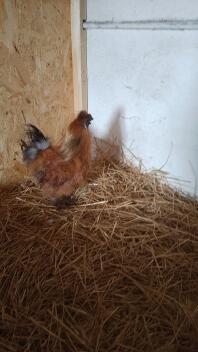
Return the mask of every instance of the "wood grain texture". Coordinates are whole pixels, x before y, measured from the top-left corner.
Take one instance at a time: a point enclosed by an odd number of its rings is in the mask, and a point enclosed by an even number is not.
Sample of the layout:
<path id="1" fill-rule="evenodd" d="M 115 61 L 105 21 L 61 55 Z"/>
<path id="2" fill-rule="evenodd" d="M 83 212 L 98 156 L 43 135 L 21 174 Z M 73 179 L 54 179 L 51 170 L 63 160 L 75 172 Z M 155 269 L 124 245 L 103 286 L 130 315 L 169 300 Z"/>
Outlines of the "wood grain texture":
<path id="1" fill-rule="evenodd" d="M 21 155 L 19 145 L 20 139 L 23 135 L 25 122 L 30 122 L 38 126 L 54 140 L 61 138 L 64 134 L 69 122 L 73 117 L 74 112 L 73 95 L 72 61 L 70 19 L 70 0 L 37 0 L 0 0 L 0 7 L 0 124 L 0 182 L 7 183 L 20 179 L 25 170 L 21 163 Z"/>

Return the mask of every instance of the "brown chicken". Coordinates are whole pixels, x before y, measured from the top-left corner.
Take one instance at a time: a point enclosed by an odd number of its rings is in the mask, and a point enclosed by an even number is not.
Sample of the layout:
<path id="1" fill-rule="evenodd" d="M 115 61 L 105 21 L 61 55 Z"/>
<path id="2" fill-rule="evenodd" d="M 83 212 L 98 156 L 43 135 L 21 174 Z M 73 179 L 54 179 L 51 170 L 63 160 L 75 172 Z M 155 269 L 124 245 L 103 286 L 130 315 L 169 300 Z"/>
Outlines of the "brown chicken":
<path id="1" fill-rule="evenodd" d="M 66 142 L 66 143 L 59 146 L 53 146 L 38 128 L 30 124 L 27 127 L 27 141 L 21 141 L 21 147 L 23 156 L 23 160 L 29 170 L 30 174 L 34 176 L 41 187 L 44 197 L 50 200 L 56 207 L 61 208 L 72 203 L 72 196 L 76 189 L 85 184 L 91 158 L 91 137 L 88 128 L 93 117 L 85 111 L 81 111 L 75 120 L 70 124 L 68 129 L 69 133 L 69 137 Z"/>

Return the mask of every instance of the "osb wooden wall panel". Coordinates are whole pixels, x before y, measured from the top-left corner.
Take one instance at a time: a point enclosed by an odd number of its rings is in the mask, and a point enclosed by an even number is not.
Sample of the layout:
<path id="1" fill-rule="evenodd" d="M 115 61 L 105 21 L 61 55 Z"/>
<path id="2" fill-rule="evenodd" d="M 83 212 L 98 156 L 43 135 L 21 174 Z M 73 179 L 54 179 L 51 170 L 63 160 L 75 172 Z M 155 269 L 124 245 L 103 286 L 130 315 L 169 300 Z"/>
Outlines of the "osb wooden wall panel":
<path id="1" fill-rule="evenodd" d="M 70 19 L 70 0 L 0 0 L 0 182 L 4 183 L 19 179 L 24 172 L 21 162 L 21 156 L 19 142 L 23 134 L 25 122 L 30 122 L 38 126 L 53 139 L 57 139 L 63 135 L 69 120 L 73 117 L 73 96 L 72 73 L 71 44 Z"/>

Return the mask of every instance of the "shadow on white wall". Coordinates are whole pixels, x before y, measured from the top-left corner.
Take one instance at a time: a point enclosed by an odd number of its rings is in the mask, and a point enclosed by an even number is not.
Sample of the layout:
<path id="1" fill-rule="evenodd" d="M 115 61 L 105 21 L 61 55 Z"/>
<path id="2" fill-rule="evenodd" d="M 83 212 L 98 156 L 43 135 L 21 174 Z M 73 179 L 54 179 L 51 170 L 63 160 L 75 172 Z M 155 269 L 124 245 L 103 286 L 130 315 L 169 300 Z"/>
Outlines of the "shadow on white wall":
<path id="1" fill-rule="evenodd" d="M 120 160 L 123 156 L 123 150 L 124 122 L 122 118 L 122 117 L 124 113 L 124 108 L 120 107 L 116 108 L 108 120 L 110 122 L 107 126 L 103 137 L 102 138 L 94 137 L 95 142 L 94 145 L 94 149 L 93 154 L 95 158 L 97 154 L 97 152 L 105 155 L 109 158 L 115 160 Z M 92 131 L 93 135 L 97 137 L 97 132 L 95 128 L 93 126 Z"/>

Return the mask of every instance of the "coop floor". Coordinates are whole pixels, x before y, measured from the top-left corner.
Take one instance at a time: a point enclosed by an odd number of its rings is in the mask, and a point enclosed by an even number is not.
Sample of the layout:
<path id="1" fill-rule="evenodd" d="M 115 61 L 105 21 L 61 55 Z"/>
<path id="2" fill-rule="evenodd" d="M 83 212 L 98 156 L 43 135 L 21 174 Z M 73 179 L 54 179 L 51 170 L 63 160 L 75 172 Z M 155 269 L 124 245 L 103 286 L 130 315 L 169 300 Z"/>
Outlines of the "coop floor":
<path id="1" fill-rule="evenodd" d="M 138 169 L 120 163 L 106 162 L 102 160 L 95 163 L 87 186 L 76 194 L 76 204 L 64 210 L 57 211 L 43 200 L 39 191 L 34 185 L 27 182 L 21 185 L 1 189 L 0 214 L 0 351 L 20 352 L 36 351 L 91 352 L 124 351 L 192 352 L 198 350 L 198 204 L 195 200 L 183 197 L 161 183 L 156 176 L 144 174 Z"/>

